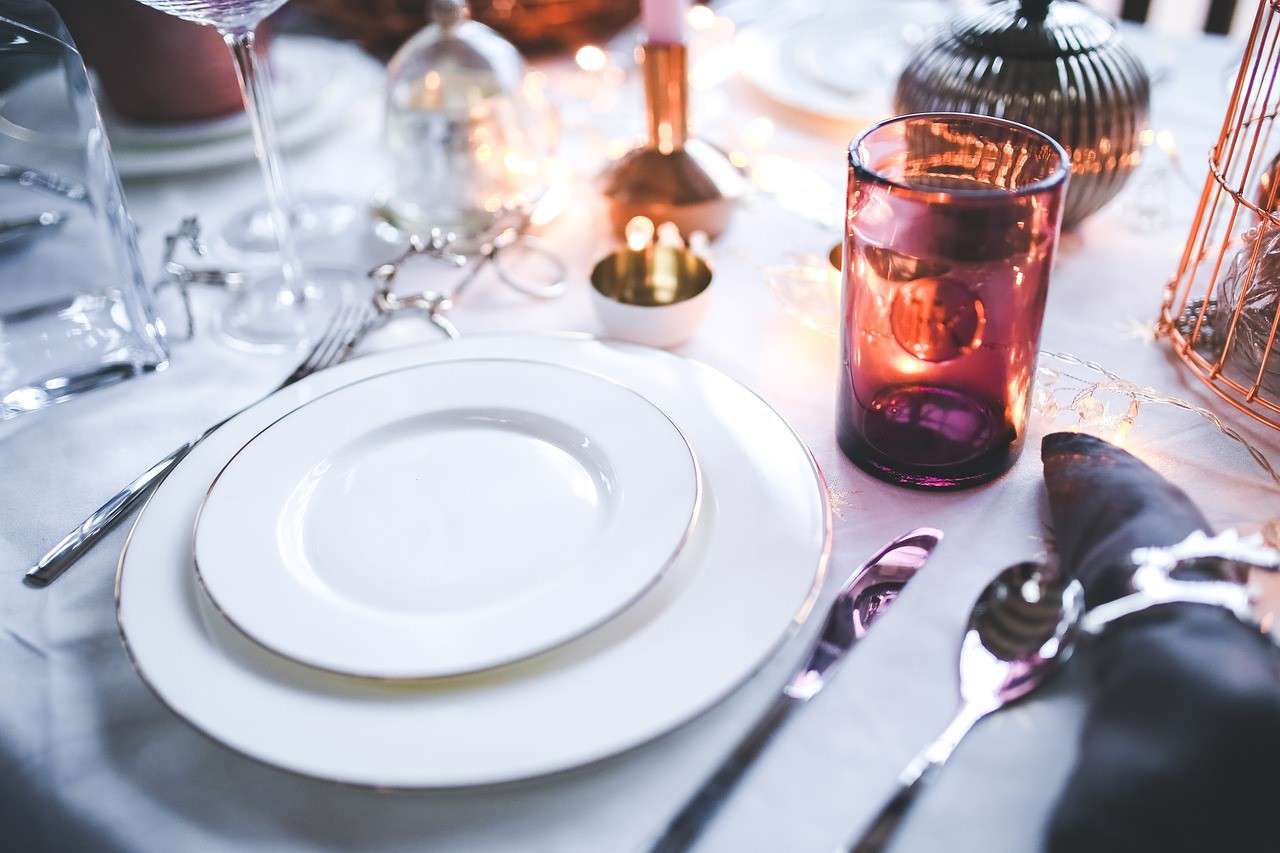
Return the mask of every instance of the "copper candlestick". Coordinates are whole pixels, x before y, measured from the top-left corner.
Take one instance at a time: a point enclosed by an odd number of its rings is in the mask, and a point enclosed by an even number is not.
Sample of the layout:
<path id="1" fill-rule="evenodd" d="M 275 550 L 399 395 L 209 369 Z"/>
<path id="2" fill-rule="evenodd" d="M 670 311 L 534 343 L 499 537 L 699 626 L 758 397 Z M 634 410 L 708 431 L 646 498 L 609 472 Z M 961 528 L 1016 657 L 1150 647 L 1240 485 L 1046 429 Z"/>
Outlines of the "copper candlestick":
<path id="1" fill-rule="evenodd" d="M 683 44 L 645 44 L 638 48 L 637 55 L 643 72 L 648 131 L 648 143 L 625 154 L 606 173 L 604 188 L 614 232 L 620 238 L 625 237 L 625 226 L 633 217 L 644 216 L 657 223 L 672 221 L 685 236 L 699 230 L 714 238 L 726 228 L 737 200 L 742 196 L 746 185 L 742 174 L 718 148 L 702 140 L 688 137 L 688 95 L 687 50 Z"/>

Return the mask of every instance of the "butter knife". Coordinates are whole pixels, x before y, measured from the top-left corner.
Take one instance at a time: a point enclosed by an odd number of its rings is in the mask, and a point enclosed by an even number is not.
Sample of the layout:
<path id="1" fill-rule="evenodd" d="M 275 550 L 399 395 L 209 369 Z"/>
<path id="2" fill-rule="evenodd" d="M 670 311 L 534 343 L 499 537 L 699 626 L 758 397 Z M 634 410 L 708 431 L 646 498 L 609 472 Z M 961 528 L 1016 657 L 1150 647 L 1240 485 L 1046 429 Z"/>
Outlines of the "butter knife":
<path id="1" fill-rule="evenodd" d="M 850 575 L 829 610 L 825 623 L 804 665 L 795 672 L 774 702 L 684 807 L 675 815 L 649 850 L 653 853 L 670 853 L 687 850 L 718 810 L 740 778 L 792 712 L 818 694 L 833 674 L 833 669 L 895 599 L 902 588 L 926 562 L 944 534 L 939 530 L 922 526 L 892 541 Z"/>

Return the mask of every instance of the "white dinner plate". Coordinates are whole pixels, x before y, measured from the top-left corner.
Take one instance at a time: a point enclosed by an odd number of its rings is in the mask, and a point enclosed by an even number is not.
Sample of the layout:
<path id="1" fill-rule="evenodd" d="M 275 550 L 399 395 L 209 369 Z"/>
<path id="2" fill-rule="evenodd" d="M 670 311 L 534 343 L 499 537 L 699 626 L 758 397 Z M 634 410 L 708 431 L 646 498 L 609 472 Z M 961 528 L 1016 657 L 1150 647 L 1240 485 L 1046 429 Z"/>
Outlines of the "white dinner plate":
<path id="1" fill-rule="evenodd" d="M 639 745 L 688 721 L 728 695 L 759 667 L 811 608 L 825 569 L 830 523 L 823 481 L 809 453 L 785 422 L 753 393 L 712 368 L 649 348 L 601 342 L 581 336 L 484 336 L 367 356 L 310 377 L 241 414 L 196 447 L 165 480 L 139 516 L 121 558 L 115 594 L 120 632 L 140 676 L 169 708 L 200 731 L 249 757 L 301 774 L 349 783 L 398 788 L 460 787 L 514 781 L 584 765 Z M 703 477 L 703 503 L 693 535 L 673 565 L 641 599 L 609 623 L 544 655 L 484 673 L 422 682 L 382 682 L 332 675 L 267 652 L 228 625 L 200 592 L 191 568 L 192 524 L 209 483 L 234 452 L 256 433 L 308 400 L 363 378 L 427 362 L 503 357 L 542 360 L 593 372 L 627 385 L 668 413 L 697 453 Z"/>
<path id="2" fill-rule="evenodd" d="M 217 475 L 197 519 L 194 549 L 196 570 L 213 603 L 243 633 L 281 655 L 330 671 L 373 678 L 430 678 L 479 671 L 531 656 L 585 633 L 625 608 L 653 584 L 678 553 L 695 521 L 701 490 L 694 456 L 676 425 L 642 396 L 612 381 L 555 364 L 494 359 L 428 364 L 382 374 L 339 388 L 289 413 L 250 440 Z"/>

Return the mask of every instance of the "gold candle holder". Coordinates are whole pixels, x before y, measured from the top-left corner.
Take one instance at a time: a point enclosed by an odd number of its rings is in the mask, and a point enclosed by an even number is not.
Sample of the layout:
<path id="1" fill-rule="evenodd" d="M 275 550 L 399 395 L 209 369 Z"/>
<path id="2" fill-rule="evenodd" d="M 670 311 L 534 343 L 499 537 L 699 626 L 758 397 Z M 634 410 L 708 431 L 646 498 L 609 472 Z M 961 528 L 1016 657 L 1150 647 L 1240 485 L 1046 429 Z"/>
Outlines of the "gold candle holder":
<path id="1" fill-rule="evenodd" d="M 736 202 L 746 190 L 743 175 L 718 148 L 702 140 L 688 137 L 688 95 L 687 48 L 682 44 L 647 43 L 638 48 L 637 57 L 643 72 L 648 135 L 648 143 L 631 151 L 614 163 L 605 177 L 604 189 L 614 233 L 622 239 L 628 222 L 640 215 L 658 223 L 673 222 L 685 236 L 701 230 L 713 239 L 726 229 Z"/>
<path id="2" fill-rule="evenodd" d="M 652 245 L 640 250 L 628 248 L 617 250 L 599 261 L 594 267 L 590 278 L 594 289 L 602 295 L 619 303 L 647 307 L 670 306 L 693 299 L 706 292 L 712 280 L 712 274 L 707 263 L 688 249 Z"/>
<path id="3" fill-rule="evenodd" d="M 636 219 L 627 226 L 627 246 L 611 253 L 597 262 L 590 275 L 592 303 L 609 337 L 660 347 L 676 346 L 693 337 L 708 313 L 713 276 L 710 265 L 693 250 L 677 241 L 673 244 L 653 243 L 654 227 L 648 220 Z"/>

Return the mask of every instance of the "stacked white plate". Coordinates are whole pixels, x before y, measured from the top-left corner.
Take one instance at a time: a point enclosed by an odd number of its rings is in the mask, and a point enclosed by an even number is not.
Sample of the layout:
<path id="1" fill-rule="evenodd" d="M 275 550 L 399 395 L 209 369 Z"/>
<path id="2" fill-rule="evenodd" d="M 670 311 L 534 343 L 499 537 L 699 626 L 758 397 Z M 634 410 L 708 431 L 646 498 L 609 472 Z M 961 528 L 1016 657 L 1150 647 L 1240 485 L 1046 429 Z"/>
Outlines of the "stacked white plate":
<path id="1" fill-rule="evenodd" d="M 577 336 L 487 336 L 369 356 L 310 377 L 247 411 L 198 446 L 165 481 L 139 517 L 121 559 L 116 592 L 120 631 L 141 677 L 173 711 L 209 736 L 251 757 L 304 775 L 379 787 L 456 787 L 507 782 L 582 765 L 631 748 L 682 724 L 724 697 L 749 676 L 807 613 L 822 580 L 830 523 L 821 477 L 805 447 L 777 414 L 751 392 L 711 368 L 664 352 Z"/>
<path id="2" fill-rule="evenodd" d="M 350 115 L 353 103 L 378 93 L 383 73 L 381 65 L 354 45 L 317 37 L 282 35 L 274 40 L 271 47 L 274 115 L 281 147 L 288 148 L 312 141 Z M 112 113 L 102 97 L 104 121 L 118 171 L 124 178 L 148 177 L 199 172 L 253 161 L 255 153 L 252 131 L 247 115 L 241 112 L 229 116 L 186 123 L 158 125 L 139 124 Z"/>
<path id="3" fill-rule="evenodd" d="M 898 77 L 912 50 L 955 11 L 948 3 L 937 0 L 873 0 L 856 4 L 755 4 L 748 0 L 722 9 L 726 15 L 741 17 L 741 27 L 734 39 L 739 72 L 747 83 L 779 104 L 824 120 L 846 124 L 860 124 L 876 121 L 893 114 L 892 98 Z"/>

